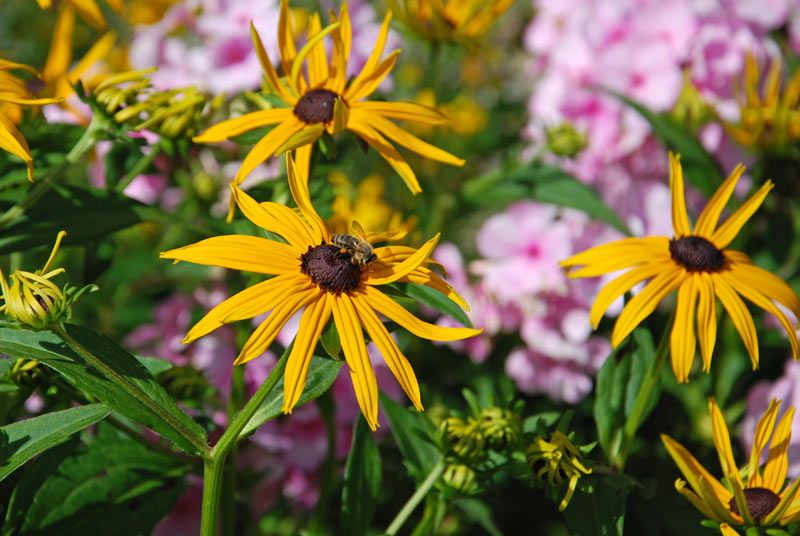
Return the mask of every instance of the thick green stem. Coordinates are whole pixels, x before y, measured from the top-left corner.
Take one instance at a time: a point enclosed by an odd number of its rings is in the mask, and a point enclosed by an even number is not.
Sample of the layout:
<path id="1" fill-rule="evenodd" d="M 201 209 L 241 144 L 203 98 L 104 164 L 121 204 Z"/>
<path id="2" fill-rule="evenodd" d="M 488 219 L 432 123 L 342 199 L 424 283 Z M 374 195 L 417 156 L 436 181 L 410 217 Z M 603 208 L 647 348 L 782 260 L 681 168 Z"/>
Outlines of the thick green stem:
<path id="1" fill-rule="evenodd" d="M 649 399 L 653 390 L 658 385 L 661 372 L 669 352 L 671 331 L 674 320 L 674 311 L 666 326 L 656 351 L 656 355 L 653 360 L 641 385 L 633 406 L 624 426 L 622 439 L 616 455 L 612 457 L 614 465 L 620 469 L 624 468 L 625 463 L 636 434 L 644 419 Z"/>
<path id="2" fill-rule="evenodd" d="M 62 324 L 56 323 L 51 328 L 69 347 L 110 380 L 166 422 L 185 439 L 196 448 L 199 453 L 205 457 L 209 450 L 207 445 L 180 422 L 127 378 L 120 374 L 84 347 L 67 333 Z"/>
<path id="3" fill-rule="evenodd" d="M 120 179 L 115 187 L 116 191 L 123 192 L 132 181 L 138 176 L 145 172 L 151 165 L 157 156 L 161 153 L 162 149 L 160 143 L 154 144 L 156 145 L 151 146 L 149 152 L 141 157 L 128 172 L 127 174 Z"/>
<path id="4" fill-rule="evenodd" d="M 97 143 L 97 133 L 105 128 L 104 124 L 100 121 L 93 120 L 78 141 L 60 163 L 48 171 L 44 178 L 37 182 L 22 200 L 10 208 L 0 216 L 0 229 L 3 229 L 20 217 L 59 181 L 68 167 L 76 163 Z"/>
<path id="5" fill-rule="evenodd" d="M 225 463 L 231 448 L 235 445 L 240 433 L 272 391 L 284 372 L 289 353 L 291 349 L 291 344 L 276 364 L 264 382 L 258 389 L 243 408 L 239 411 L 212 450 L 210 456 L 206 459 L 204 471 L 204 484 L 200 536 L 215 536 Z"/>
<path id="6" fill-rule="evenodd" d="M 222 514 L 222 535 L 227 536 L 235 536 L 235 500 L 236 478 L 237 446 L 235 442 L 227 457 L 222 486 L 221 510 Z M 227 409 L 229 423 L 241 408 L 245 397 L 245 367 L 234 367 L 231 377 L 231 392 Z"/>
<path id="7" fill-rule="evenodd" d="M 444 471 L 445 466 L 443 461 L 439 461 L 434 467 L 423 482 L 398 513 L 384 533 L 390 536 L 396 535 L 399 530 L 403 525 L 414 510 L 425 497 L 433 486 L 438 480 Z"/>

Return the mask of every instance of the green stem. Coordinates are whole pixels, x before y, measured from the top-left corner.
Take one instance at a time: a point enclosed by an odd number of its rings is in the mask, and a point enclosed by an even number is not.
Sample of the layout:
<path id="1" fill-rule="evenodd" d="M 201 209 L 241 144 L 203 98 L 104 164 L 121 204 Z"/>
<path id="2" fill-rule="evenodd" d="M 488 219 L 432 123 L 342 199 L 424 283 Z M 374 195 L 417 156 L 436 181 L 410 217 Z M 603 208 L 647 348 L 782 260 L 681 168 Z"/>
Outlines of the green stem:
<path id="1" fill-rule="evenodd" d="M 198 438 L 179 421 L 128 379 L 120 374 L 84 347 L 68 334 L 61 323 L 56 323 L 51 328 L 69 347 L 118 386 L 146 407 L 157 415 L 196 448 L 199 453 L 204 457 L 208 455 L 209 449 L 205 442 Z"/>
<path id="2" fill-rule="evenodd" d="M 221 509 L 222 513 L 222 535 L 227 536 L 233 536 L 235 527 L 235 500 L 236 478 L 237 448 L 235 442 L 227 456 L 226 467 L 222 483 Z M 245 388 L 244 367 L 234 367 L 231 377 L 231 392 L 227 407 L 228 421 L 232 420 L 241 407 L 245 396 Z"/>
<path id="3" fill-rule="evenodd" d="M 3 229 L 20 217 L 59 181 L 68 167 L 78 162 L 97 142 L 97 134 L 105 128 L 104 123 L 100 120 L 93 119 L 81 137 L 61 162 L 49 170 L 43 179 L 36 183 L 23 199 L 13 206 L 0 216 L 0 229 Z"/>
<path id="4" fill-rule="evenodd" d="M 323 532 L 325 525 L 329 503 L 336 477 L 337 461 L 337 434 L 335 418 L 335 405 L 331 391 L 327 391 L 316 400 L 317 406 L 322 417 L 326 431 L 327 449 L 326 457 L 322 471 L 319 497 L 313 519 L 310 525 L 312 533 Z"/>
<path id="5" fill-rule="evenodd" d="M 200 532 L 201 536 L 214 536 L 216 532 L 218 509 L 222 487 L 224 469 L 227 456 L 239 437 L 240 433 L 272 391 L 283 374 L 292 345 L 290 345 L 276 364 L 264 382 L 258 389 L 243 408 L 239 411 L 212 450 L 210 456 L 206 459 L 204 469 L 204 484 Z"/>
<path id="6" fill-rule="evenodd" d="M 398 513 L 385 531 L 386 535 L 392 536 L 396 535 L 399 530 L 414 510 L 425 497 L 433 486 L 438 480 L 444 471 L 445 466 L 443 461 L 439 461 L 434 467 L 423 482 Z"/>
<path id="7" fill-rule="evenodd" d="M 660 375 L 666 361 L 670 346 L 670 336 L 675 316 L 674 310 L 665 328 L 653 359 L 645 377 L 642 382 L 633 406 L 624 426 L 622 439 L 616 454 L 612 457 L 613 465 L 621 469 L 623 469 L 636 434 L 645 417 L 645 413 L 652 392 L 658 384 Z"/>
<path id="8" fill-rule="evenodd" d="M 132 181 L 148 169 L 162 150 L 162 144 L 158 143 L 150 147 L 150 151 L 146 154 L 144 154 L 128 172 L 127 174 L 120 179 L 115 187 L 117 192 L 123 192 Z"/>

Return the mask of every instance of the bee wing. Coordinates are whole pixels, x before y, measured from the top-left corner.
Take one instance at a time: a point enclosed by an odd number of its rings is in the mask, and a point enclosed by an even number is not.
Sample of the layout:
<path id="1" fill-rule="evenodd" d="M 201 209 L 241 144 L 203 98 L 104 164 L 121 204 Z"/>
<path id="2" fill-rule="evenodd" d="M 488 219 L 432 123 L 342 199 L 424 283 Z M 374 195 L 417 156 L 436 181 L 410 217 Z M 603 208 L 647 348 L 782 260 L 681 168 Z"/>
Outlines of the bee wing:
<path id="1" fill-rule="evenodd" d="M 363 228 L 358 221 L 353 220 L 351 224 L 351 234 L 365 241 L 367 240 L 367 235 Z"/>

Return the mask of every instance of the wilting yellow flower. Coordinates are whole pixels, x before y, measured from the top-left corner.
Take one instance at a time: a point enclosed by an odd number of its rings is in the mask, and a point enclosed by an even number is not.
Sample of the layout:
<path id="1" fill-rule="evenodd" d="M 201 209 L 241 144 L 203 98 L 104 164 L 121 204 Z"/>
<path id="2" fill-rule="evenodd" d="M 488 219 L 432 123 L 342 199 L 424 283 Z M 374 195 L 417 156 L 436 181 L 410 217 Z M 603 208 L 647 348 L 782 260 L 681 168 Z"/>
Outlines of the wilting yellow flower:
<path id="1" fill-rule="evenodd" d="M 99 5 L 95 0 L 63 0 L 64 6 L 74 9 L 82 18 L 95 27 L 99 29 L 104 29 L 107 25 L 105 18 Z M 121 0 L 106 0 L 106 2 L 116 13 L 121 14 L 124 8 Z M 41 9 L 49 9 L 53 7 L 53 0 L 36 0 Z"/>
<path id="2" fill-rule="evenodd" d="M 50 326 L 62 316 L 67 306 L 67 301 L 61 289 L 49 279 L 64 272 L 64 268 L 50 269 L 55 256 L 66 233 L 62 230 L 57 236 L 55 244 L 47 261 L 41 269 L 34 272 L 18 270 L 11 274 L 8 283 L 0 269 L 0 287 L 2 291 L 3 304 L 0 309 L 9 318 L 26 326 L 36 329 L 44 329 Z"/>
<path id="3" fill-rule="evenodd" d="M 388 366 L 417 409 L 422 409 L 418 384 L 413 370 L 376 313 L 387 317 L 421 338 L 446 341 L 462 339 L 479 334 L 480 330 L 465 328 L 445 328 L 421 321 L 379 290 L 381 285 L 397 282 L 408 282 L 426 285 L 439 291 L 466 309 L 466 303 L 445 281 L 426 266 L 439 237 L 435 236 L 419 249 L 403 246 L 372 247 L 370 244 L 400 238 L 404 233 L 367 233 L 363 244 L 347 245 L 357 239 L 350 235 L 344 240 L 330 232 L 311 204 L 304 170 L 296 166 L 291 155 L 286 155 L 289 184 L 299 211 L 271 202 L 259 203 L 231 184 L 235 201 L 246 217 L 258 226 L 282 237 L 287 243 L 252 236 L 230 235 L 210 238 L 192 245 L 162 253 L 160 257 L 276 276 L 234 295 L 215 307 L 189 331 L 183 342 L 188 343 L 227 323 L 250 318 L 272 311 L 245 343 L 234 364 L 241 364 L 262 355 L 288 319 L 299 310 L 304 309 L 297 334 L 285 369 L 283 411 L 291 412 L 303 390 L 314 348 L 329 319 L 333 317 L 361 410 L 372 430 L 377 427 L 378 395 L 376 380 L 366 349 L 362 326 L 381 352 Z"/>
<path id="4" fill-rule="evenodd" d="M 739 143 L 746 146 L 762 148 L 772 148 L 784 146 L 800 138 L 800 70 L 781 88 L 782 63 L 780 57 L 774 58 L 761 88 L 759 88 L 760 81 L 759 67 L 754 56 L 750 53 L 746 59 L 743 84 L 745 88 L 736 92 L 740 111 L 739 124 L 726 124 L 727 131 Z"/>
<path id="5" fill-rule="evenodd" d="M 28 91 L 23 80 L 19 79 L 9 71 L 14 70 L 22 70 L 37 74 L 33 68 L 25 65 L 5 60 L 0 57 L 0 149 L 4 150 L 23 159 L 27 167 L 28 180 L 33 180 L 33 160 L 26 140 L 14 123 L 18 116 L 18 112 L 9 106 L 21 105 L 38 106 L 60 102 L 61 98 L 47 98 L 37 99 Z"/>
<path id="6" fill-rule="evenodd" d="M 676 480 L 675 488 L 707 517 L 722 523 L 738 526 L 769 526 L 777 524 L 786 525 L 800 521 L 800 498 L 796 497 L 800 479 L 787 486 L 788 452 L 794 408 L 790 407 L 775 427 L 780 402 L 773 400 L 755 428 L 753 446 L 747 466 L 741 472 L 734 459 L 728 429 L 721 411 L 713 398 L 709 402 L 713 437 L 724 477 L 720 481 L 704 468 L 682 445 L 665 435 L 661 436 L 663 443 L 685 478 Z M 772 435 L 766 463 L 759 472 L 762 454 Z M 728 527 L 722 533 L 736 534 Z"/>
<path id="7" fill-rule="evenodd" d="M 211 127 L 193 139 L 200 143 L 218 142 L 254 129 L 272 125 L 277 125 L 255 145 L 245 158 L 233 181 L 233 185 L 240 185 L 255 168 L 271 156 L 297 147 L 297 162 L 304 170 L 308 170 L 313 144 L 325 131 L 331 135 L 347 129 L 373 147 L 396 170 L 412 192 L 419 193 L 421 189 L 414 172 L 392 143 L 397 143 L 425 157 L 458 166 L 463 165 L 464 161 L 410 134 L 395 124 L 392 120 L 404 120 L 427 124 L 446 124 L 447 118 L 435 110 L 414 103 L 363 100 L 372 94 L 393 68 L 400 50 L 395 50 L 381 61 L 392 13 L 386 14 L 373 51 L 359 74 L 348 82 L 346 74 L 352 35 L 347 3 L 343 3 L 339 16 L 333 18 L 332 24 L 322 29 L 318 13 L 310 16 L 307 42 L 298 52 L 294 44 L 288 0 L 282 0 L 278 36 L 283 76 L 280 80 L 255 29 L 251 26 L 254 43 L 270 89 L 289 107 L 262 110 L 224 121 Z M 323 39 L 330 34 L 333 42 L 329 61 Z M 232 217 L 233 203 L 232 199 L 228 219 Z M 302 71 L 307 59 L 307 75 Z"/>
<path id="8" fill-rule="evenodd" d="M 483 35 L 495 21 L 499 17 L 513 4 L 513 0 L 388 0 L 391 9 L 397 13 L 399 20 L 420 36 L 435 41 L 451 41 L 460 42 L 475 39 Z"/>
<path id="9" fill-rule="evenodd" d="M 568 481 L 567 491 L 559 506 L 559 510 L 563 511 L 568 505 L 575 491 L 578 481 L 581 477 L 592 473 L 592 469 L 585 467 L 581 460 L 582 455 L 578 448 L 574 445 L 568 436 L 557 429 L 548 440 L 543 437 L 537 437 L 527 450 L 526 455 L 530 468 L 536 471 L 537 478 L 542 479 L 546 476 L 548 485 L 553 486 L 560 485 Z"/>
<path id="10" fill-rule="evenodd" d="M 333 215 L 328 219 L 328 224 L 332 232 L 343 233 L 348 233 L 351 221 L 358 221 L 366 228 L 376 231 L 396 230 L 409 231 L 414 227 L 414 218 L 405 219 L 402 213 L 387 202 L 384 196 L 385 188 L 385 181 L 382 176 L 374 174 L 367 177 L 354 187 L 343 173 L 334 170 L 329 176 L 329 180 L 333 185 L 335 196 L 332 206 Z"/>
<path id="11" fill-rule="evenodd" d="M 670 183 L 672 198 L 673 237 L 628 238 L 592 248 L 561 262 L 561 266 L 569 269 L 569 278 L 594 277 L 624 269 L 629 270 L 606 285 L 597 296 L 590 312 L 590 321 L 595 328 L 611 303 L 642 281 L 650 280 L 641 292 L 630 300 L 615 323 L 611 339 L 612 346 L 617 347 L 656 307 L 668 294 L 677 289 L 678 293 L 674 324 L 671 333 L 671 357 L 673 370 L 678 382 L 687 382 L 696 348 L 695 315 L 704 371 L 709 372 L 717 331 L 715 296 L 721 302 L 742 338 L 754 369 L 758 367 L 759 353 L 757 337 L 752 317 L 740 295 L 759 307 L 776 316 L 787 332 L 795 358 L 800 357 L 800 351 L 794 325 L 772 301 L 777 301 L 800 318 L 800 301 L 789 286 L 778 277 L 754 265 L 748 255 L 727 248 L 773 187 L 769 180 L 719 226 L 719 218 L 745 168 L 740 164 L 716 191 L 692 228 L 686 211 L 683 175 L 678 157 L 670 153 Z"/>

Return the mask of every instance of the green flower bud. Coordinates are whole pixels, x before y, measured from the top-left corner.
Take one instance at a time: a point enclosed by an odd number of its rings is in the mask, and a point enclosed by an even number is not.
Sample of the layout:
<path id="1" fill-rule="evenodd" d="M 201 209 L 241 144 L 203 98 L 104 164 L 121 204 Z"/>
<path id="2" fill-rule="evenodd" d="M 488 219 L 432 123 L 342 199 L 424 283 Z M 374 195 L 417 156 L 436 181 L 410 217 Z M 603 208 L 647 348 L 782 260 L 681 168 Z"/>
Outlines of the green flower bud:
<path id="1" fill-rule="evenodd" d="M 462 495 L 472 495 L 480 492 L 480 487 L 477 481 L 477 475 L 475 471 L 467 465 L 459 464 L 451 464 L 446 467 L 442 476 L 442 480 L 446 487 Z"/>
<path id="2" fill-rule="evenodd" d="M 547 139 L 547 147 L 555 155 L 569 158 L 573 158 L 579 154 L 588 144 L 588 138 L 584 133 L 579 131 L 569 122 L 564 122 L 557 125 L 547 128 L 545 132 Z"/>

